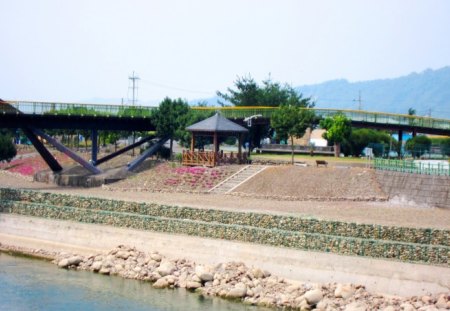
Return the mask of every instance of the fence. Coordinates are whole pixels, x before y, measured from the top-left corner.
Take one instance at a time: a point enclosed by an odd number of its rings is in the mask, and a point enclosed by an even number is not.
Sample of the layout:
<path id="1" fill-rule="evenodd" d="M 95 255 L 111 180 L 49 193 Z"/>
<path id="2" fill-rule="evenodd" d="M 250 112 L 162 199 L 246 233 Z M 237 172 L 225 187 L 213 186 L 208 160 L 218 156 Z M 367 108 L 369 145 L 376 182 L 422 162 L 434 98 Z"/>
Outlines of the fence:
<path id="1" fill-rule="evenodd" d="M 435 175 L 450 176 L 450 166 L 449 162 L 439 161 L 420 161 L 398 160 L 375 158 L 374 161 L 374 168 L 380 170 L 384 170 L 401 172 L 408 173 L 430 175 Z"/>

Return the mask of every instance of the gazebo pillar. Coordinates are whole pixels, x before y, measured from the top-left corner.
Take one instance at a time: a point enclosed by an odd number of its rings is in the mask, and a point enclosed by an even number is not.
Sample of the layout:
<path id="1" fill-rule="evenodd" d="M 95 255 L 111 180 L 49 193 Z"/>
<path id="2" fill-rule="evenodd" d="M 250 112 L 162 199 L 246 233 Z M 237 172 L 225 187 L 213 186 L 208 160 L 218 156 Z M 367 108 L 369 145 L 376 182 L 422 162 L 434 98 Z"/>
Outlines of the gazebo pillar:
<path id="1" fill-rule="evenodd" d="M 241 159 L 242 157 L 242 139 L 243 135 L 240 133 L 238 137 L 238 158 Z"/>
<path id="2" fill-rule="evenodd" d="M 193 152 L 194 152 L 195 146 L 195 134 L 196 133 L 192 132 L 191 141 L 190 151 Z"/>
<path id="3" fill-rule="evenodd" d="M 218 136 L 217 132 L 214 132 L 213 138 L 214 152 L 217 153 L 219 148 L 218 143 Z"/>

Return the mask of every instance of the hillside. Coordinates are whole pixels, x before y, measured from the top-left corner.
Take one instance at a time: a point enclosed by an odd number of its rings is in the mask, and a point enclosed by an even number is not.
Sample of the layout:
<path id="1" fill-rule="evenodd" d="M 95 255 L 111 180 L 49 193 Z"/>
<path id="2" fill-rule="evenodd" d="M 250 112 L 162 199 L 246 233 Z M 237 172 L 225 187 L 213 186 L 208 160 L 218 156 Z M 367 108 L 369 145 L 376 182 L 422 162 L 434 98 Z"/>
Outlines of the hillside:
<path id="1" fill-rule="evenodd" d="M 409 108 L 415 109 L 417 114 L 421 116 L 429 115 L 430 111 L 432 117 L 450 119 L 450 67 L 445 67 L 437 70 L 428 69 L 420 73 L 412 73 L 406 76 L 390 79 L 385 79 L 356 82 L 350 82 L 344 79 L 324 82 L 319 84 L 298 86 L 294 88 L 306 97 L 312 97 L 316 102 L 316 108 L 358 109 L 358 102 L 359 92 L 361 92 L 362 110 L 407 114 Z M 216 106 L 219 98 L 215 97 L 193 100 L 188 103 L 195 105 L 199 102 L 204 102 L 211 106 Z"/>
<path id="2" fill-rule="evenodd" d="M 305 96 L 316 98 L 317 108 L 328 108 L 357 109 L 359 92 L 361 91 L 362 106 L 363 110 L 388 112 L 397 113 L 407 113 L 409 108 L 413 108 L 417 111 L 417 115 L 427 115 L 431 112 L 431 117 L 444 118 L 450 118 L 450 67 L 446 67 L 436 70 L 429 69 L 419 73 L 412 73 L 406 76 L 393 79 L 376 80 L 350 83 L 346 80 L 336 80 L 314 85 L 306 85 L 295 88 Z"/>

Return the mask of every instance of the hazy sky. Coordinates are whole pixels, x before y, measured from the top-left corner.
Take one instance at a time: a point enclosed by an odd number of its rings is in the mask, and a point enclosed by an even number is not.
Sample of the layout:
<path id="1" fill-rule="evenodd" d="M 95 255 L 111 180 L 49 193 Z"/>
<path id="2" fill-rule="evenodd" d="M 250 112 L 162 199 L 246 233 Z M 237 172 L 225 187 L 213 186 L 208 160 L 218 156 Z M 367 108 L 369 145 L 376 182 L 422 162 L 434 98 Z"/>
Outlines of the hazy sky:
<path id="1" fill-rule="evenodd" d="M 139 83 L 139 101 L 160 100 L 166 96 L 190 99 L 210 97 L 218 90 L 225 91 L 238 76 L 250 74 L 259 82 L 271 75 L 273 80 L 298 85 L 315 83 L 342 78 L 355 81 L 397 77 L 429 68 L 435 69 L 450 65 L 450 1 L 382 0 L 373 1 L 355 0 L 306 1 L 294 0 L 204 0 L 118 1 L 110 0 L 42 1 L 0 0 L 0 98 L 9 99 L 78 102 L 98 98 L 123 99 L 131 98 L 128 78 L 134 70 L 141 79 Z"/>

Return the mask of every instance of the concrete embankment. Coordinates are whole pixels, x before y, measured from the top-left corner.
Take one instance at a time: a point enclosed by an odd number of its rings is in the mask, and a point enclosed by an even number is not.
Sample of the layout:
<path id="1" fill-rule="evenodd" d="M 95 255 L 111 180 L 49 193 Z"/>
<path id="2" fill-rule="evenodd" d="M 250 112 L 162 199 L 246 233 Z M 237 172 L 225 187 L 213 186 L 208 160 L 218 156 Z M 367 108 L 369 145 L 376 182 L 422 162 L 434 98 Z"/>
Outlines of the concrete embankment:
<path id="1" fill-rule="evenodd" d="M 332 282 L 362 284 L 370 291 L 406 296 L 446 292 L 450 292 L 450 269 L 445 267 L 340 255 L 320 252 L 310 252 L 299 250 L 246 243 L 173 234 L 169 234 L 68 221 L 55 220 L 1 213 L 0 218 L 0 243 L 9 245 L 53 251 L 64 251 L 86 255 L 109 250 L 120 244 L 132 245 L 145 252 L 158 251 L 173 259 L 186 258 L 197 263 L 214 265 L 220 263 L 232 261 L 240 261 L 251 267 L 256 267 L 273 272 L 277 275 L 288 279 L 314 283 L 328 283 Z"/>

